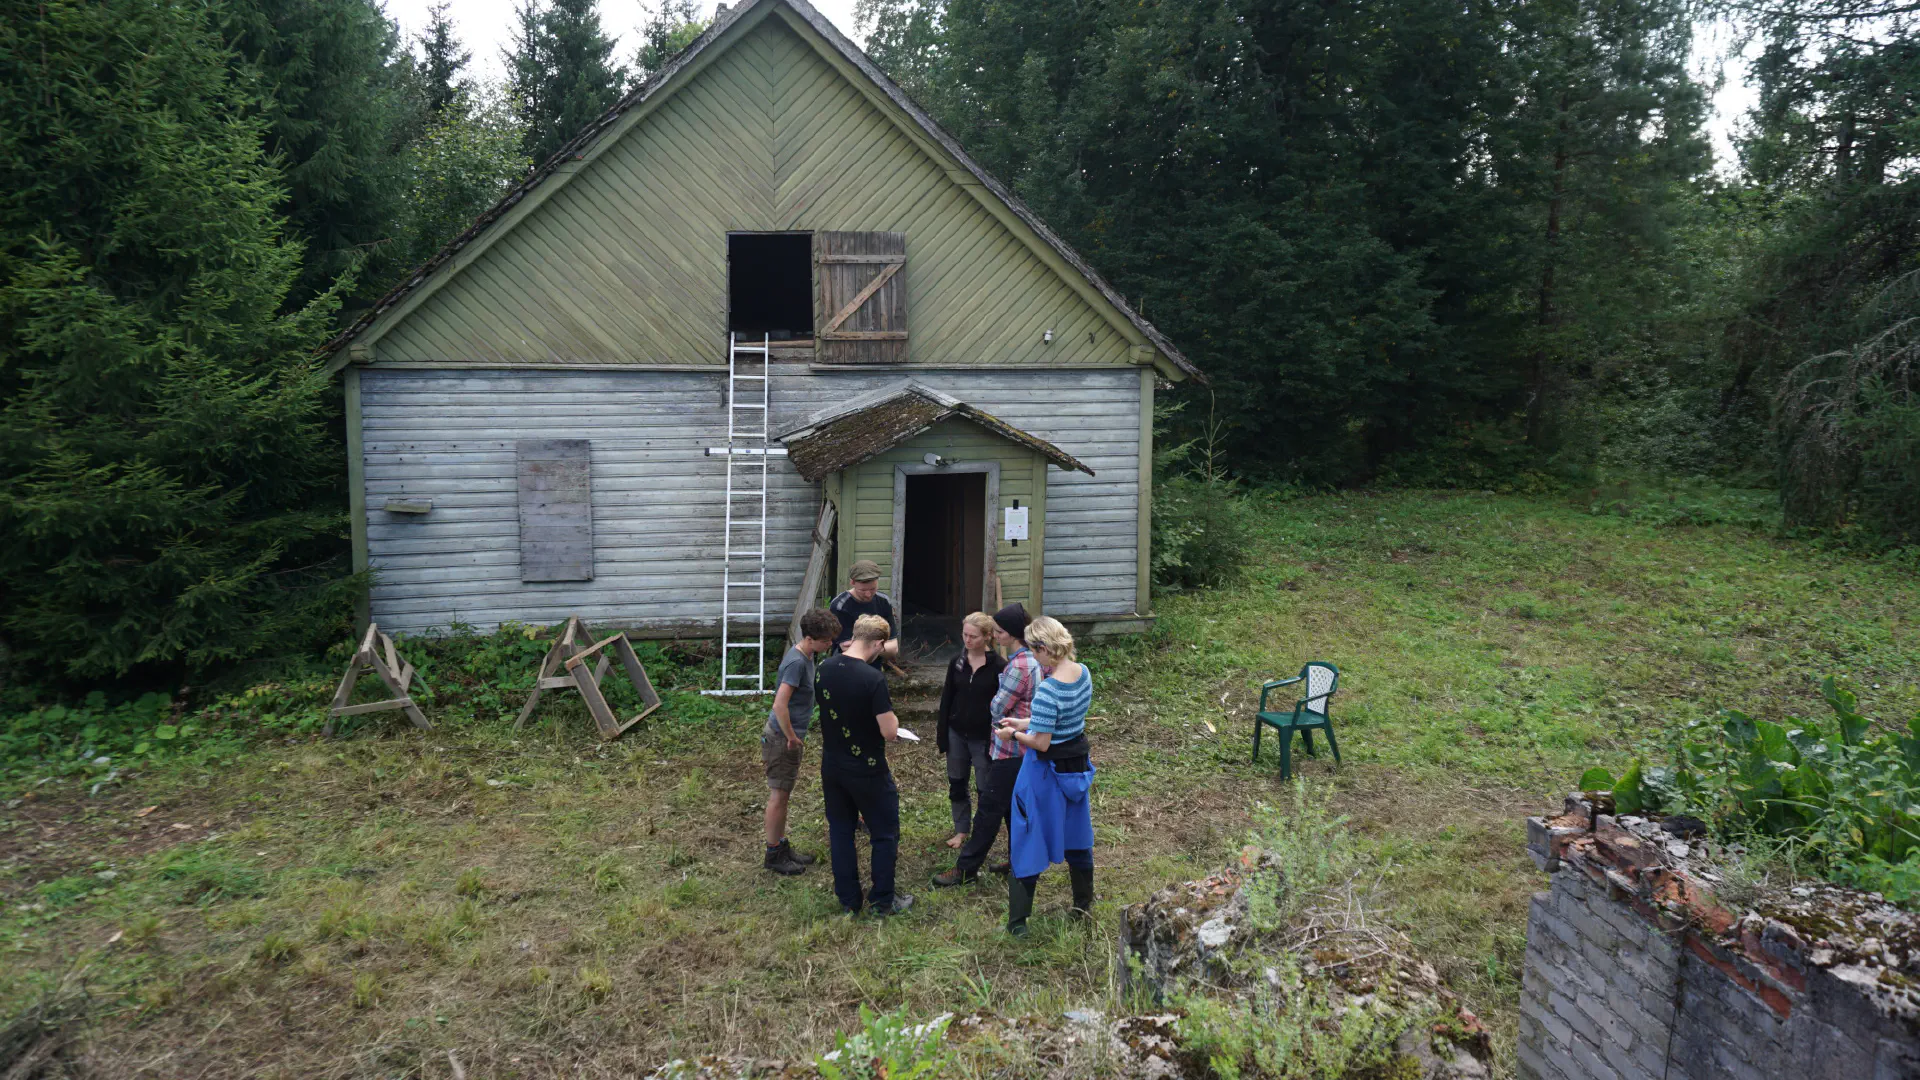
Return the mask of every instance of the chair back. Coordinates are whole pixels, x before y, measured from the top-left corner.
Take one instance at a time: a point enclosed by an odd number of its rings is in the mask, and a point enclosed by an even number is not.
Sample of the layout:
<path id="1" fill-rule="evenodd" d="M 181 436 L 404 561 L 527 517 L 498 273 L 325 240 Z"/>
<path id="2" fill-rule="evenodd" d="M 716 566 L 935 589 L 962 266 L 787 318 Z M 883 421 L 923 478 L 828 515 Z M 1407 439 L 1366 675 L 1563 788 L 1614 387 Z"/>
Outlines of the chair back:
<path id="1" fill-rule="evenodd" d="M 1327 716 L 1329 699 L 1338 687 L 1338 671 L 1333 665 L 1323 662 L 1310 662 L 1302 668 L 1301 675 L 1305 682 L 1303 706 L 1308 711 Z"/>

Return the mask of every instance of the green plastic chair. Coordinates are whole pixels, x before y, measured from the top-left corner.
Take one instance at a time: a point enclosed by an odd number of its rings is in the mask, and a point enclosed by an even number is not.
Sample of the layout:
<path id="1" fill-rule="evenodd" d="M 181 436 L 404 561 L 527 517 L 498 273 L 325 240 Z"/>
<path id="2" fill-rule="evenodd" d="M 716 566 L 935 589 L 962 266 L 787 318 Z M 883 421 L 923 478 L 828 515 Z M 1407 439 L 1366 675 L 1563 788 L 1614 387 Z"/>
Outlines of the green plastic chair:
<path id="1" fill-rule="evenodd" d="M 1339 672 L 1332 664 L 1315 661 L 1305 665 L 1298 676 L 1288 679 L 1267 681 L 1262 687 L 1259 708 L 1256 713 L 1253 759 L 1256 763 L 1260 750 L 1263 725 L 1274 727 L 1280 739 L 1281 779 L 1289 779 L 1291 774 L 1290 752 L 1293 732 L 1300 733 L 1308 757 L 1315 757 L 1311 731 L 1318 729 L 1324 732 L 1337 765 L 1341 759 L 1329 716 L 1329 702 L 1338 685 Z M 1290 712 L 1273 712 L 1267 710 L 1267 699 L 1273 689 L 1305 682 L 1305 695 L 1297 701 Z"/>

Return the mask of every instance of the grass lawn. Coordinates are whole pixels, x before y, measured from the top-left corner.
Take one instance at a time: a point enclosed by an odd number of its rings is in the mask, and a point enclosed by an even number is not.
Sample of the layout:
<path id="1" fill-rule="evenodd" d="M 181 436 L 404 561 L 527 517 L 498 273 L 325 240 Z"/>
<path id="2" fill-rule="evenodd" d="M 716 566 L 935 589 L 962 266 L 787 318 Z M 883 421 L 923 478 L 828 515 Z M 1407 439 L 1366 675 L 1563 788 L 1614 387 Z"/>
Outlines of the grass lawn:
<path id="1" fill-rule="evenodd" d="M 634 1075 L 674 1056 L 720 1051 L 805 1056 L 828 1047 L 862 1002 L 929 1012 L 985 1007 L 1012 1013 L 1114 1005 L 1113 914 L 1163 884 L 1212 871 L 1243 841 L 1257 803 L 1281 801 L 1275 757 L 1249 764 L 1251 710 L 1259 682 L 1324 658 L 1343 671 L 1334 713 L 1346 765 L 1304 764 L 1385 869 L 1392 916 L 1505 1042 L 1514 1032 L 1527 896 L 1544 885 L 1525 854 L 1523 816 L 1555 801 L 1585 765 L 1620 766 L 1635 743 L 1728 704 L 1771 719 L 1817 711 L 1810 678 L 1831 672 L 1852 680 L 1868 713 L 1900 721 L 1920 710 L 1920 586 L 1910 571 L 1729 528 L 1657 527 L 1552 500 L 1419 492 L 1315 497 L 1264 506 L 1255 565 L 1235 588 L 1161 599 L 1153 637 L 1087 653 L 1094 674 L 1100 922 L 1093 933 L 1067 923 L 1064 872 L 1044 877 L 1035 935 L 1017 944 L 999 932 L 1005 893 L 995 886 L 934 891 L 925 878 L 949 864 L 944 776 L 929 742 L 893 754 L 903 801 L 902 885 L 920 899 L 912 914 L 882 925 L 838 917 L 824 866 L 791 880 L 760 871 L 759 708 L 697 697 L 704 672 L 668 672 L 667 708 L 613 744 L 599 745 L 570 694 L 542 709 L 570 731 L 512 734 L 496 710 L 438 709 L 439 729 L 263 745 L 219 769 L 161 766 L 91 797 L 74 782 L 44 784 L 0 819 L 0 1014 L 13 1011 L 77 966 L 85 970 L 97 1019 L 89 1053 L 104 1074 L 126 1076 L 449 1076 L 448 1049 L 477 1077 Z M 825 854 L 816 779 L 804 775 L 795 797 L 795 842 Z"/>

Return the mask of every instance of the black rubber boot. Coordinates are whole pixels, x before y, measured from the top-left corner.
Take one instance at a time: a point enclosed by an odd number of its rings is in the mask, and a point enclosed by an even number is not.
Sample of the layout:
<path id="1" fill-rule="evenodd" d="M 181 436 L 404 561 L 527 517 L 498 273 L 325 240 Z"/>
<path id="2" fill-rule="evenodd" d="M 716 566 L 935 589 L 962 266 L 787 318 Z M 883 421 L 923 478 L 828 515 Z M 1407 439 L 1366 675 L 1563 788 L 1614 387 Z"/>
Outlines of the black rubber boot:
<path id="1" fill-rule="evenodd" d="M 1081 919 L 1091 919 L 1094 899 L 1093 881 L 1094 872 L 1092 867 L 1083 869 L 1068 867 L 1072 891 L 1072 910 L 1074 917 Z"/>
<path id="2" fill-rule="evenodd" d="M 1012 936 L 1025 936 L 1028 932 L 1027 922 L 1032 912 L 1037 878 L 1022 879 L 1009 876 L 1009 908 L 1007 930 Z"/>

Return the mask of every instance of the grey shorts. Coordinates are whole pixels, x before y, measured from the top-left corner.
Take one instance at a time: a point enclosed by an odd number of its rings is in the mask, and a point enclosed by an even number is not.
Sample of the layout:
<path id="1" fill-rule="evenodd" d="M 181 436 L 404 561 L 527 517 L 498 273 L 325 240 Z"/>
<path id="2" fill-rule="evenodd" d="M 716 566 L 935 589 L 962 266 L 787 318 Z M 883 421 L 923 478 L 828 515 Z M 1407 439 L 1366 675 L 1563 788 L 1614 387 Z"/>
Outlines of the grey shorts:
<path id="1" fill-rule="evenodd" d="M 794 788 L 804 753 L 804 743 L 801 748 L 788 750 L 784 735 L 778 734 L 767 736 L 763 734 L 762 755 L 769 790 L 790 791 Z"/>

